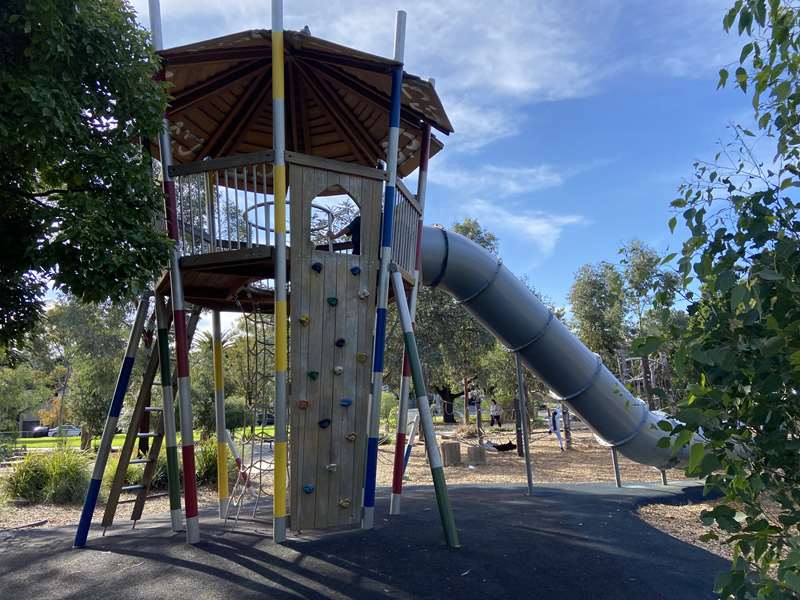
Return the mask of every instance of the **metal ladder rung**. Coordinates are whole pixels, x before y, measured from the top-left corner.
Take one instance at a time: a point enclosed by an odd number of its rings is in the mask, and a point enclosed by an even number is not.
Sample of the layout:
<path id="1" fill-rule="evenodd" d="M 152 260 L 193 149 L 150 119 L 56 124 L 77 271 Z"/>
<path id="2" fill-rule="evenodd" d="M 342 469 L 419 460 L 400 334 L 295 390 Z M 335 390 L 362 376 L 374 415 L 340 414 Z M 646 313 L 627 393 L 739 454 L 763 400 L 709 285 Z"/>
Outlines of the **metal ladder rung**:
<path id="1" fill-rule="evenodd" d="M 145 407 L 144 410 L 146 412 L 162 412 L 163 410 L 163 408 L 159 407 Z"/>
<path id="2" fill-rule="evenodd" d="M 126 492 L 137 491 L 145 488 L 144 487 L 144 486 L 140 484 L 136 484 L 134 485 L 122 486 L 121 489 L 122 492 Z"/>
<path id="3" fill-rule="evenodd" d="M 157 437 L 158 434 L 155 432 L 149 432 L 143 433 L 139 432 L 141 433 L 137 433 L 137 437 L 142 438 L 152 438 Z"/>
<path id="4" fill-rule="evenodd" d="M 151 462 L 151 459 L 147 458 L 143 458 L 139 459 L 136 459 L 129 461 L 129 464 L 146 464 Z"/>
<path id="5" fill-rule="evenodd" d="M 145 500 L 155 499 L 161 497 L 169 496 L 169 492 L 159 492 L 145 497 Z M 133 499 L 120 500 L 117 504 L 125 504 L 137 502 L 137 498 L 131 498 Z"/>

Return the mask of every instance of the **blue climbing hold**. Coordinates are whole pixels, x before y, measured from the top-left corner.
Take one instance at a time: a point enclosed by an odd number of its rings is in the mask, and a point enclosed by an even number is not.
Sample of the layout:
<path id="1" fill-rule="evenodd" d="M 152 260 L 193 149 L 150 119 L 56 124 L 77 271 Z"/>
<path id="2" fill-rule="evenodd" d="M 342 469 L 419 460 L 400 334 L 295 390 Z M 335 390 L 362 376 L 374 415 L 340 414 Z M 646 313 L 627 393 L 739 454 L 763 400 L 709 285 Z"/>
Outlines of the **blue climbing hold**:
<path id="1" fill-rule="evenodd" d="M 340 405 L 343 407 L 348 407 L 352 405 L 352 399 L 348 398 L 344 398 L 340 400 Z"/>
<path id="2" fill-rule="evenodd" d="M 347 341 L 343 338 L 338 338 L 335 342 L 335 346 L 340 348 L 345 346 L 346 342 Z"/>
<path id="3" fill-rule="evenodd" d="M 317 273 L 321 273 L 323 266 L 321 262 L 315 262 L 311 264 L 311 269 Z"/>
<path id="4" fill-rule="evenodd" d="M 311 484 L 306 484 L 303 486 L 303 490 L 306 494 L 310 494 L 314 492 L 315 486 Z"/>
<path id="5" fill-rule="evenodd" d="M 321 420 L 320 420 L 318 424 L 319 424 L 320 428 L 324 429 L 330 426 L 332 420 L 328 419 L 323 419 Z"/>
<path id="6" fill-rule="evenodd" d="M 359 275 L 361 272 L 361 268 L 358 266 L 353 266 L 352 268 L 351 266 L 350 272 L 355 276 Z"/>

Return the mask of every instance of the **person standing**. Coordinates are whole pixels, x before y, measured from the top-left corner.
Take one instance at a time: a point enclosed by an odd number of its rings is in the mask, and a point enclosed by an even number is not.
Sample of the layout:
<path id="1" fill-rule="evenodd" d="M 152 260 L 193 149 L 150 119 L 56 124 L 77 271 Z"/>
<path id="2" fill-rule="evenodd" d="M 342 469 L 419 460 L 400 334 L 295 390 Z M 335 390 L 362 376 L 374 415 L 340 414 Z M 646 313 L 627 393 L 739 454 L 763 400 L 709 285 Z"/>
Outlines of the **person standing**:
<path id="1" fill-rule="evenodd" d="M 493 398 L 490 403 L 489 411 L 490 413 L 490 426 L 495 424 L 499 427 L 501 427 L 501 419 L 502 409 Z"/>
<path id="2" fill-rule="evenodd" d="M 332 241 L 340 238 L 344 236 L 348 236 L 351 238 L 352 246 L 352 254 L 356 255 L 360 255 L 361 243 L 360 245 L 361 229 L 361 216 L 357 215 L 348 225 L 337 232 L 329 232 L 328 236 Z"/>
<path id="3" fill-rule="evenodd" d="M 561 415 L 561 411 L 558 405 L 556 405 L 551 412 L 549 421 L 550 429 L 549 433 L 555 433 L 557 439 L 559 444 L 560 449 L 563 453 L 564 449 L 560 428 L 561 421 L 562 419 Z"/>

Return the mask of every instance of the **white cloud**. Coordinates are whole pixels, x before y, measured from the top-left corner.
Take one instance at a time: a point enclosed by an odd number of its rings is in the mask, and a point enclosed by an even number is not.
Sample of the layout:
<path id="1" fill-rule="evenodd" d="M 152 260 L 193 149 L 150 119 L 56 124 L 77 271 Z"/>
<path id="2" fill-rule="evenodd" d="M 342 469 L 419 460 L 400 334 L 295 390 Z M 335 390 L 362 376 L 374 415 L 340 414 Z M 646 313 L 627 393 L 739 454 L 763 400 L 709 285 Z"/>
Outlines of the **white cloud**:
<path id="1" fill-rule="evenodd" d="M 581 215 L 573 214 L 555 214 L 539 210 L 530 211 L 517 206 L 514 212 L 494 202 L 490 202 L 480 199 L 476 199 L 468 203 L 467 210 L 489 228 L 501 232 L 505 231 L 510 232 L 516 240 L 523 239 L 537 248 L 539 255 L 533 259 L 535 263 L 552 254 L 565 228 L 569 226 L 586 225 L 589 221 Z"/>
<path id="2" fill-rule="evenodd" d="M 565 177 L 548 164 L 521 167 L 509 166 L 486 165 L 478 169 L 467 169 L 456 167 L 451 167 L 444 161 L 430 171 L 429 177 L 431 182 L 453 189 L 469 189 L 472 193 L 485 194 L 490 193 L 498 197 L 504 197 L 519 194 L 533 192 L 562 185 Z"/>

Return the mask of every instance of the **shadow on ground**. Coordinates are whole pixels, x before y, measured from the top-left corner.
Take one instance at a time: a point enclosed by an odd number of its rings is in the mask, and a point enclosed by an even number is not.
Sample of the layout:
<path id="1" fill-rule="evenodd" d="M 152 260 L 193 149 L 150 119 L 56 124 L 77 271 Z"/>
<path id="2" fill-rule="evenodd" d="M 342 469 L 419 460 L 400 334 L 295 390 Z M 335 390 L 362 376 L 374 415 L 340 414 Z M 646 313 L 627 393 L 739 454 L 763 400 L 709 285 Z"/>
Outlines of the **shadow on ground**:
<path id="1" fill-rule="evenodd" d="M 520 487 L 453 486 L 450 492 L 461 537 L 459 550 L 445 547 L 431 487 L 415 487 L 404 491 L 403 516 L 377 518 L 375 530 L 301 535 L 278 547 L 269 540 L 269 506 L 258 510 L 265 523 L 241 520 L 235 531 L 222 527 L 212 513 L 202 515 L 203 541 L 193 548 L 183 544 L 183 536 L 169 531 L 167 514 L 144 519 L 133 531 L 121 526 L 102 538 L 95 529 L 85 550 L 71 550 L 73 529 L 62 528 L 0 533 L 0 595 L 6 600 L 29 598 L 220 598 L 291 597 L 314 598 L 469 598 L 648 599 L 714 598 L 711 589 L 716 572 L 727 567 L 725 560 L 656 530 L 637 518 L 633 510 L 641 503 L 684 501 L 698 490 L 679 485 L 630 487 L 619 490 L 602 484 L 538 486 L 534 497 L 527 497 Z M 387 491 L 379 495 L 376 515 L 388 514 Z"/>

